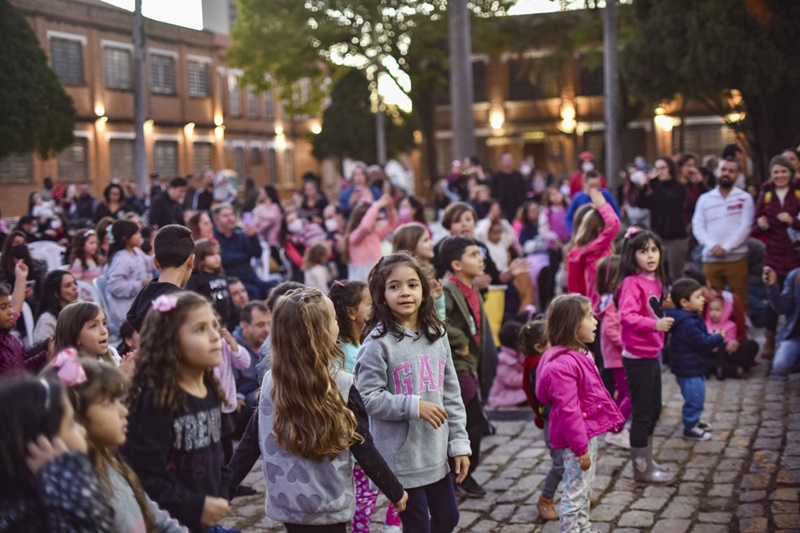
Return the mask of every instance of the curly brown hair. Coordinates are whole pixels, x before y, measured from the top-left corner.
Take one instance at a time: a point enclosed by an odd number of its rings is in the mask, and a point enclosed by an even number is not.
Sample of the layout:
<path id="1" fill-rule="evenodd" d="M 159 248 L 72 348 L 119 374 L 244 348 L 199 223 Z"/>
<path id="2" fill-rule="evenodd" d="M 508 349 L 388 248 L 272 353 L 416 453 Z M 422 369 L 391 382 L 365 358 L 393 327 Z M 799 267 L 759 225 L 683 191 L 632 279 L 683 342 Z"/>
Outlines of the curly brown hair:
<path id="1" fill-rule="evenodd" d="M 317 461 L 334 456 L 364 439 L 357 433 L 357 421 L 353 413 L 347 408 L 331 369 L 344 367 L 344 357 L 330 326 L 335 317 L 329 310 L 330 300 L 317 289 L 306 288 L 290 291 L 278 299 L 273 310 L 272 347 L 272 374 L 274 385 L 271 396 L 274 403 L 273 420 L 274 433 L 280 446 L 295 456 Z M 296 331 L 302 323 L 302 332 Z"/>
<path id="2" fill-rule="evenodd" d="M 140 334 L 140 349 L 136 359 L 136 367 L 132 382 L 132 388 L 129 402 L 129 406 L 135 406 L 144 390 L 150 388 L 154 390 L 155 406 L 177 412 L 184 412 L 188 411 L 186 392 L 179 386 L 180 364 L 185 358 L 180 345 L 180 330 L 190 312 L 204 305 L 211 305 L 202 295 L 187 291 L 173 294 L 177 299 L 177 304 L 172 310 L 165 312 L 149 311 L 146 316 Z M 213 366 L 204 370 L 204 381 L 206 386 L 212 389 L 222 403 L 226 396 L 214 373 Z"/>
<path id="3" fill-rule="evenodd" d="M 390 308 L 385 298 L 386 284 L 388 278 L 397 267 L 406 266 L 415 270 L 419 278 L 423 291 L 422 302 L 418 312 L 419 328 L 431 344 L 445 335 L 443 324 L 437 313 L 434 300 L 431 295 L 428 277 L 416 259 L 406 252 L 399 252 L 381 258 L 371 271 L 369 275 L 368 284 L 373 303 L 369 316 L 362 335 L 362 341 L 373 329 L 378 328 L 377 332 L 372 336 L 379 338 L 391 332 L 398 341 L 403 338 L 404 332 Z"/>

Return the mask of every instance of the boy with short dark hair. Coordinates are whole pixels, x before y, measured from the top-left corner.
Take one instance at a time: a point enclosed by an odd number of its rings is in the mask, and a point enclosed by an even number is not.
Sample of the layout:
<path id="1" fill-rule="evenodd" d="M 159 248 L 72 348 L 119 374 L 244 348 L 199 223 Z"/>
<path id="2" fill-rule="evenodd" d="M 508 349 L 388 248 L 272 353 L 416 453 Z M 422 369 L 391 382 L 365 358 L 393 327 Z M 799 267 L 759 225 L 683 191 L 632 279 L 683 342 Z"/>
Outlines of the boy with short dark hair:
<path id="1" fill-rule="evenodd" d="M 454 365 L 461 389 L 462 400 L 465 406 L 467 418 L 467 430 L 472 451 L 468 477 L 457 487 L 457 491 L 469 497 L 478 498 L 485 496 L 486 492 L 472 476 L 480 458 L 480 443 L 487 423 L 483 411 L 480 390 L 480 375 L 483 357 L 487 350 L 487 343 L 493 342 L 480 293 L 472 284 L 476 277 L 484 275 L 484 260 L 477 242 L 470 238 L 454 236 L 444 240 L 439 250 L 443 265 L 453 276 L 444 283 L 446 317 L 445 326 L 448 334 Z"/>
<path id="2" fill-rule="evenodd" d="M 194 254 L 195 246 L 191 232 L 186 226 L 172 224 L 163 227 L 157 232 L 153 241 L 155 255 L 154 262 L 155 266 L 159 271 L 159 278 L 153 280 L 141 290 L 133 302 L 126 316 L 128 322 L 139 332 L 145 317 L 150 308 L 153 301 L 159 296 L 176 292 L 184 288 L 192 272 L 194 265 Z"/>
<path id="3" fill-rule="evenodd" d="M 704 407 L 705 393 L 705 381 L 710 362 L 716 358 L 716 354 L 725 348 L 725 339 L 719 334 L 709 335 L 702 313 L 705 303 L 705 290 L 695 279 L 683 278 L 676 281 L 672 286 L 671 297 L 676 309 L 665 312 L 675 320 L 669 334 L 671 350 L 671 369 L 679 384 L 684 401 L 682 417 L 684 427 L 683 438 L 701 441 L 711 439 L 710 425 L 699 420 Z"/>

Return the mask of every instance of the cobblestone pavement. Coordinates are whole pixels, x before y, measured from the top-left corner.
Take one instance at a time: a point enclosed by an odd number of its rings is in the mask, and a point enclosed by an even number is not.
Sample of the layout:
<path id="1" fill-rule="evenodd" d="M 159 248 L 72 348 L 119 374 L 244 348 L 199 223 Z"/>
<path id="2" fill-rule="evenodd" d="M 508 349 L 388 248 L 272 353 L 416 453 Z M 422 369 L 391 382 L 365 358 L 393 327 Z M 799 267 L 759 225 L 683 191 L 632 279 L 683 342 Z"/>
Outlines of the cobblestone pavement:
<path id="1" fill-rule="evenodd" d="M 680 415 L 682 399 L 674 378 L 667 370 L 663 375 L 664 409 L 654 440 L 658 460 L 679 473 L 679 483 L 672 487 L 634 488 L 628 451 L 609 447 L 601 441 L 594 495 L 598 500 L 592 512 L 593 526 L 601 531 L 679 533 L 687 532 L 702 533 L 800 531 L 800 374 L 785 378 L 767 376 L 767 366 L 763 361 L 743 380 L 708 381 L 704 419 L 714 424 L 713 438 L 705 443 L 681 439 Z M 558 532 L 558 522 L 545 523 L 539 517 L 535 504 L 550 462 L 541 432 L 530 421 L 496 421 L 497 434 L 483 440 L 483 463 L 474 475 L 489 492 L 485 499 L 460 501 L 460 532 L 544 533 Z M 264 483 L 259 462 L 246 481 L 263 493 L 235 500 L 231 514 L 222 524 L 226 527 L 236 527 L 248 532 L 272 532 L 285 531 L 279 525 L 264 516 Z M 374 531 L 380 532 L 385 503 L 384 499 L 375 515 Z"/>

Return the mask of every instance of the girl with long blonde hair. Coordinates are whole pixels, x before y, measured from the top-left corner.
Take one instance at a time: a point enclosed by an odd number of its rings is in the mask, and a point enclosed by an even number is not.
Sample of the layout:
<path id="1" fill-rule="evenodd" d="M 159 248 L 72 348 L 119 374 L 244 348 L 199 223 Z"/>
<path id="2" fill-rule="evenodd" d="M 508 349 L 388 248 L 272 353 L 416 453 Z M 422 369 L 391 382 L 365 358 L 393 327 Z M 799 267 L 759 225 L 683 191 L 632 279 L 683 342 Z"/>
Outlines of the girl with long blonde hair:
<path id="1" fill-rule="evenodd" d="M 269 517 L 284 523 L 289 533 L 317 531 L 328 533 L 344 533 L 356 509 L 353 482 L 353 455 L 367 475 L 400 511 L 404 511 L 408 496 L 372 443 L 366 411 L 353 375 L 342 370 L 344 356 L 337 344 L 339 329 L 333 303 L 316 288 L 292 290 L 277 300 L 273 311 L 271 371 L 264 376 L 259 409 L 259 429 L 263 455 L 263 469 L 267 487 L 266 513 Z"/>

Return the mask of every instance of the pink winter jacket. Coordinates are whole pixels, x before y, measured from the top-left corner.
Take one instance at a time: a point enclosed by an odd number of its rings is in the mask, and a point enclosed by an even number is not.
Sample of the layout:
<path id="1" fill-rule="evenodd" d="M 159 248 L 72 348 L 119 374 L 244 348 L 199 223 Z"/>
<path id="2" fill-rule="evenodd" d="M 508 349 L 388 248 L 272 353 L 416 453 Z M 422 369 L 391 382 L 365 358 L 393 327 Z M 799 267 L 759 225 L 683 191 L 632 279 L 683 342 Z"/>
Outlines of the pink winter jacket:
<path id="1" fill-rule="evenodd" d="M 492 407 L 509 407 L 518 405 L 527 401 L 525 392 L 522 387 L 524 369 L 523 364 L 525 356 L 509 347 L 503 346 L 499 349 L 497 373 L 490 391 L 488 402 Z"/>
<path id="2" fill-rule="evenodd" d="M 600 330 L 600 337 L 601 349 L 605 368 L 622 368 L 622 353 L 623 347 L 621 339 L 621 329 L 618 311 L 611 294 L 607 294 L 602 296 L 599 304 L 596 309 L 596 316 L 601 323 Z"/>
<path id="3" fill-rule="evenodd" d="M 725 291 L 720 294 L 723 301 L 723 307 L 721 316 L 719 322 L 715 323 L 709 318 L 708 309 L 709 303 L 707 303 L 704 315 L 706 325 L 708 332 L 712 334 L 717 333 L 721 334 L 727 343 L 738 338 L 738 329 L 733 317 L 734 306 L 733 301 L 733 295 L 729 292 Z"/>
<path id="4" fill-rule="evenodd" d="M 596 289 L 597 263 L 600 259 L 613 253 L 611 245 L 620 228 L 620 221 L 611 204 L 607 203 L 600 206 L 598 210 L 605 223 L 604 228 L 596 238 L 585 246 L 576 246 L 569 251 L 567 261 L 567 290 L 571 293 L 577 292 L 589 298 L 593 308 L 597 306 L 600 299 Z"/>
<path id="5" fill-rule="evenodd" d="M 393 231 L 397 225 L 397 213 L 394 207 L 387 208 L 387 224 L 376 229 L 376 220 L 381 208 L 376 201 L 370 206 L 360 223 L 349 235 L 348 252 L 351 265 L 365 265 L 377 262 L 381 257 L 381 241 Z"/>
<path id="6" fill-rule="evenodd" d="M 657 358 L 664 345 L 664 333 L 655 330 L 655 325 L 658 319 L 664 316 L 662 307 L 663 289 L 661 284 L 652 274 L 639 274 L 626 277 L 620 285 L 618 293 L 618 311 L 621 328 L 621 338 L 623 346 L 623 356 L 631 358 Z"/>
<path id="7" fill-rule="evenodd" d="M 562 346 L 554 346 L 543 354 L 537 373 L 536 394 L 540 403 L 553 405 L 549 416 L 549 433 L 553 449 L 563 449 L 568 448 L 577 456 L 587 454 L 589 439 L 622 426 L 625 420 L 605 387 L 591 355 Z"/>

